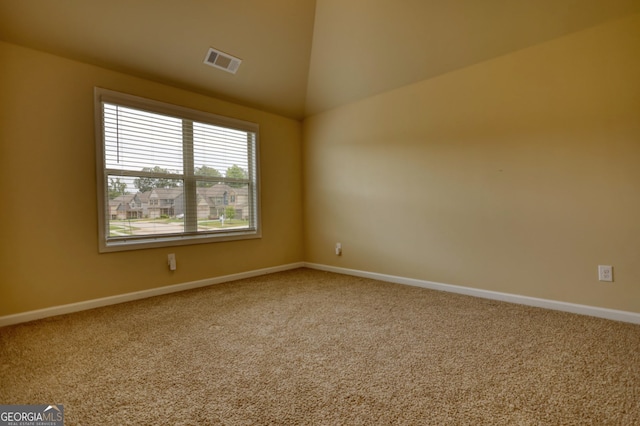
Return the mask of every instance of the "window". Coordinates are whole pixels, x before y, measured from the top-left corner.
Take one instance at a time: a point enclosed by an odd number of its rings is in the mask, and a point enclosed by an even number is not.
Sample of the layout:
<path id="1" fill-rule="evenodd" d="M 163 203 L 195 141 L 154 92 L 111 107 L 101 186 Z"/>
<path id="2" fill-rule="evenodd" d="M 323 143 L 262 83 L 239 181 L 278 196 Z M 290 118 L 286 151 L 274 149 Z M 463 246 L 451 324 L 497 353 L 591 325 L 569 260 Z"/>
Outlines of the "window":
<path id="1" fill-rule="evenodd" d="M 96 114 L 98 199 L 100 247 L 101 252 L 252 238 L 260 238 L 259 213 L 258 151 L 258 125 L 112 91 L 95 88 Z"/>

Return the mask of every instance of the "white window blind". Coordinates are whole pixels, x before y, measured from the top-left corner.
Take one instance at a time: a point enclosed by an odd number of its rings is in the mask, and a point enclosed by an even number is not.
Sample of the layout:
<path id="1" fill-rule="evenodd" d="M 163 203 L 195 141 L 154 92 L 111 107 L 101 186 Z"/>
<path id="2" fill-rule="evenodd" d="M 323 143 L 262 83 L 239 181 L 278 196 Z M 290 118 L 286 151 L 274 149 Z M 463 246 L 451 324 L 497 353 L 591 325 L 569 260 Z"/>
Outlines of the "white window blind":
<path id="1" fill-rule="evenodd" d="M 100 239 L 100 251 L 108 251 L 259 237 L 258 186 L 258 125 L 103 89 L 96 89 L 96 113 Z"/>

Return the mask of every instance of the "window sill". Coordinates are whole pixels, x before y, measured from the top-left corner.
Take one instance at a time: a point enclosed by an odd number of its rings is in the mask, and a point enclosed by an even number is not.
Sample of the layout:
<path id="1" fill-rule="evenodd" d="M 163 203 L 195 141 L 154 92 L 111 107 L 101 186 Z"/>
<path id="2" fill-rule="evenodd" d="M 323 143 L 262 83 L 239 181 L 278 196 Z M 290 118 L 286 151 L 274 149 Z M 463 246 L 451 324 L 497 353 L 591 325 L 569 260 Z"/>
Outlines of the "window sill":
<path id="1" fill-rule="evenodd" d="M 209 234 L 199 235 L 179 235 L 173 236 L 167 235 L 150 238 L 137 239 L 133 238 L 129 239 L 119 239 L 107 241 L 106 244 L 100 244 L 99 251 L 101 253 L 157 248 L 201 244 L 236 241 L 254 239 L 261 239 L 261 233 L 252 229 L 251 231 L 239 232 L 238 231 L 225 233 L 221 232 L 214 235 Z"/>

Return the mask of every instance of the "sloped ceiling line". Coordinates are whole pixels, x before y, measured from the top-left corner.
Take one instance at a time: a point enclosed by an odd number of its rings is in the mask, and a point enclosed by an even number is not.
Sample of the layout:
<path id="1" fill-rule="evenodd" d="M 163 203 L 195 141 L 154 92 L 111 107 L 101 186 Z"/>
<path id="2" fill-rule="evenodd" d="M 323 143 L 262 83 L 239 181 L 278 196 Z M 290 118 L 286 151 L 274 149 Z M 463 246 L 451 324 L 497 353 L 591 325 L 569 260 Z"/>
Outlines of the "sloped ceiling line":
<path id="1" fill-rule="evenodd" d="M 0 4 L 0 40 L 74 59 L 298 119 L 389 90 L 423 80 L 621 17 L 640 12 L 640 0 L 631 0 L 425 0 L 239 0 L 231 2 L 223 0 L 169 2 L 116 0 L 57 0 L 53 2 L 38 0 L 3 0 Z M 242 66 L 235 75 L 203 66 L 203 57 L 211 46 L 242 58 Z"/>

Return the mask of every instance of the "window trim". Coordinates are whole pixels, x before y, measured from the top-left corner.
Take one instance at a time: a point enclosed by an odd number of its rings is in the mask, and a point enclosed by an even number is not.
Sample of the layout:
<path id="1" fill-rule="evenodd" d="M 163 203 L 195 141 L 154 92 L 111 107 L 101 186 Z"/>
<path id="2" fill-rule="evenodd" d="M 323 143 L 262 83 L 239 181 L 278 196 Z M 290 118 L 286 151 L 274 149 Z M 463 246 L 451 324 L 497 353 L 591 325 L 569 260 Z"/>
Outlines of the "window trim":
<path id="1" fill-rule="evenodd" d="M 95 130 L 98 226 L 99 253 L 210 243 L 251 239 L 258 239 L 262 237 L 260 175 L 259 124 L 188 108 L 181 106 L 119 92 L 103 88 L 94 87 L 94 114 Z M 254 151 L 254 163 L 253 168 L 255 172 L 251 183 L 255 188 L 255 225 L 254 229 L 209 233 L 185 233 L 144 237 L 139 236 L 129 239 L 108 240 L 109 232 L 108 228 L 110 220 L 107 216 L 109 215 L 108 184 L 104 139 L 103 112 L 102 104 L 105 102 L 130 107 L 213 125 L 248 132 L 255 134 Z"/>

